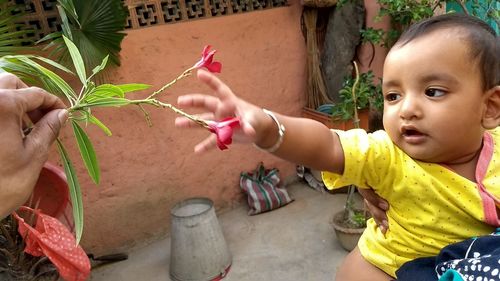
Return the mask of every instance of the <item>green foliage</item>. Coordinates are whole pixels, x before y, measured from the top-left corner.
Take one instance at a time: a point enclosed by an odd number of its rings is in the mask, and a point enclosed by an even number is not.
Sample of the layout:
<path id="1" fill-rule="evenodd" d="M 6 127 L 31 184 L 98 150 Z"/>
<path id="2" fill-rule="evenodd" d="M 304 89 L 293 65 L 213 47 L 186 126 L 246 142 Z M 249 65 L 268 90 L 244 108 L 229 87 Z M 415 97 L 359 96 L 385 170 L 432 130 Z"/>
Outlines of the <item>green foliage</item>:
<path id="1" fill-rule="evenodd" d="M 358 83 L 356 89 L 356 99 L 357 109 L 373 108 L 380 111 L 383 109 L 383 98 L 380 83 L 378 85 L 374 85 L 373 81 L 374 77 L 373 72 L 369 70 L 369 72 L 360 74 Z M 339 92 L 340 102 L 335 104 L 332 109 L 332 117 L 347 120 L 354 118 L 354 101 L 352 95 L 352 88 L 356 79 L 350 77 L 345 77 L 343 88 Z"/>
<path id="2" fill-rule="evenodd" d="M 25 39 L 24 36 L 34 31 L 25 27 L 24 25 L 15 22 L 19 21 L 24 15 L 20 12 L 19 5 L 10 5 L 10 1 L 6 0 L 0 0 L 0 57 L 6 55 L 11 55 L 28 49 L 25 45 L 32 45 L 33 42 L 28 39 Z"/>
<path id="3" fill-rule="evenodd" d="M 462 9 L 456 12 L 464 12 L 482 19 L 488 22 L 492 22 L 496 24 L 496 30 L 498 30 L 500 15 L 499 4 L 498 0 L 451 0 L 447 1 L 443 0 L 376 0 L 382 7 L 374 20 L 378 21 L 385 16 L 389 16 L 391 20 L 392 29 L 387 32 L 381 29 L 366 28 L 361 30 L 361 34 L 363 42 L 369 42 L 375 44 L 379 44 L 385 47 L 390 48 L 397 40 L 403 31 L 412 24 L 422 20 L 433 16 L 436 8 L 441 7 L 446 3 L 458 5 Z M 342 3 L 353 0 L 342 0 Z"/>
<path id="4" fill-rule="evenodd" d="M 349 185 L 348 189 L 346 202 L 344 208 L 343 221 L 345 226 L 352 228 L 362 228 L 366 227 L 366 222 L 369 217 L 369 213 L 364 210 L 356 209 L 354 205 L 354 196 L 356 189 L 356 185 Z"/>
<path id="5" fill-rule="evenodd" d="M 469 14 L 482 19 L 491 25 L 495 29 L 497 33 L 499 32 L 500 22 L 500 1 L 496 0 L 473 0 L 463 1 L 455 0 L 453 1 L 448 1 L 447 7 L 447 11 L 462 12 L 466 10 Z"/>
<path id="6" fill-rule="evenodd" d="M 61 63 L 69 67 L 72 63 L 71 54 L 64 41 L 63 35 L 73 42 L 82 55 L 82 60 L 87 67 L 98 65 L 108 56 L 111 64 L 116 65 L 120 65 L 119 53 L 121 49 L 121 42 L 126 34 L 123 31 L 125 27 L 127 15 L 126 9 L 121 0 L 58 0 L 58 8 L 62 23 L 62 32 L 51 33 L 38 42 L 50 41 L 46 48 L 51 50 L 50 57 L 55 58 Z M 86 69 L 89 73 L 91 69 Z"/>
<path id="7" fill-rule="evenodd" d="M 78 178 L 73 165 L 66 150 L 62 143 L 59 139 L 56 140 L 58 149 L 65 171 L 68 183 L 73 210 L 73 219 L 75 224 L 75 228 L 76 238 L 77 244 L 80 241 L 83 233 L 83 206 L 81 190 L 79 183 Z"/>
<path id="8" fill-rule="evenodd" d="M 361 31 L 362 40 L 365 42 L 370 42 L 374 44 L 379 44 L 388 48 L 392 46 L 400 36 L 402 31 L 412 24 L 426 18 L 430 17 L 434 14 L 434 10 L 446 1 L 440 0 L 423 0 L 419 1 L 411 0 L 376 0 L 381 6 L 379 13 L 374 20 L 378 21 L 385 16 L 389 16 L 391 20 L 392 28 L 390 31 L 386 32 L 381 29 L 376 29 L 370 28 Z"/>
<path id="9" fill-rule="evenodd" d="M 159 102 L 153 99 L 139 100 L 130 100 L 124 97 L 127 92 L 147 89 L 150 85 L 142 84 L 131 84 L 117 85 L 105 84 L 97 86 L 90 79 L 104 69 L 108 59 L 107 55 L 92 71 L 92 75 L 88 78 L 84 61 L 76 45 L 64 35 L 62 39 L 67 46 L 71 60 L 82 85 L 80 92 L 76 93 L 59 75 L 41 65 L 46 64 L 68 73 L 73 74 L 70 70 L 52 60 L 32 55 L 13 55 L 0 58 L 0 70 L 10 72 L 21 77 L 24 81 L 29 83 L 40 84 L 50 92 L 66 99 L 70 104 L 69 117 L 77 144 L 84 164 L 91 179 L 98 185 L 100 178 L 100 170 L 96 154 L 90 139 L 78 122 L 95 124 L 104 131 L 107 135 L 111 135 L 111 131 L 99 120 L 93 115 L 91 108 L 98 106 L 123 106 L 131 104 L 148 104 L 160 106 Z M 76 238 L 78 242 L 83 232 L 83 211 L 81 191 L 77 175 L 67 152 L 61 141 L 57 140 L 58 148 L 68 181 L 73 209 L 73 214 L 75 225 Z"/>

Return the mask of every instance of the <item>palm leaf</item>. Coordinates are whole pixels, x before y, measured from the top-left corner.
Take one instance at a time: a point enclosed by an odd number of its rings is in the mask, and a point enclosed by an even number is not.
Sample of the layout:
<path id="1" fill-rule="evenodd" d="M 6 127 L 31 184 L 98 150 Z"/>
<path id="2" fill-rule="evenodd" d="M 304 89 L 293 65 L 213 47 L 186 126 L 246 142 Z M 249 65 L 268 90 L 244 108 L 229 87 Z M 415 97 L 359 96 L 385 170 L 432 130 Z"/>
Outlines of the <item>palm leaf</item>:
<path id="1" fill-rule="evenodd" d="M 18 23 L 16 23 L 22 20 L 23 13 L 22 13 L 19 5 L 11 5 L 9 0 L 0 0 L 0 56 L 16 54 L 29 49 L 26 45 L 32 45 L 33 40 L 29 39 L 26 35 L 34 31 L 25 27 L 26 26 Z"/>
<path id="2" fill-rule="evenodd" d="M 116 65 L 120 65 L 119 52 L 121 49 L 120 44 L 126 34 L 122 32 L 125 27 L 127 15 L 127 11 L 121 0 L 58 0 L 60 9 L 62 11 L 61 18 L 63 18 L 62 29 L 62 34 L 67 37 L 74 43 L 81 54 L 88 73 L 90 73 L 94 67 L 100 64 L 107 55 L 109 55 L 109 63 Z M 53 36 L 46 40 L 54 39 L 55 44 L 54 48 L 59 47 L 56 52 L 51 54 L 57 56 L 58 61 L 67 66 L 71 66 L 71 61 L 68 54 L 68 50 L 65 46 L 61 48 L 60 45 L 65 43 L 56 40 L 57 36 Z"/>

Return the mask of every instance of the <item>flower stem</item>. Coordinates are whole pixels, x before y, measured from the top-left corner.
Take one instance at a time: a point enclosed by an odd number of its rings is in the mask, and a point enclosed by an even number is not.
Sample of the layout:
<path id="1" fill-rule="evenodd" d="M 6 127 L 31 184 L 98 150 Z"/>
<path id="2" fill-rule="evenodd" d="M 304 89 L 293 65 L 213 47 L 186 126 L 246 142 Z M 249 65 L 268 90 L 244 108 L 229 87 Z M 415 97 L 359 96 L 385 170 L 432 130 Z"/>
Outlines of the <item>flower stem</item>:
<path id="1" fill-rule="evenodd" d="M 170 104 L 161 102 L 157 100 L 154 100 L 158 105 L 164 107 L 164 108 L 168 108 L 175 112 L 176 113 L 185 117 L 199 125 L 205 128 L 209 129 L 209 127 L 206 121 L 197 117 L 184 112 L 184 111 L 181 110 Z"/>
<path id="2" fill-rule="evenodd" d="M 195 69 L 195 67 L 192 67 L 186 70 L 172 81 L 166 84 L 158 90 L 152 93 L 147 99 L 151 99 L 155 97 L 167 88 L 168 88 L 174 84 L 178 81 L 186 77 L 191 75 L 193 69 Z"/>

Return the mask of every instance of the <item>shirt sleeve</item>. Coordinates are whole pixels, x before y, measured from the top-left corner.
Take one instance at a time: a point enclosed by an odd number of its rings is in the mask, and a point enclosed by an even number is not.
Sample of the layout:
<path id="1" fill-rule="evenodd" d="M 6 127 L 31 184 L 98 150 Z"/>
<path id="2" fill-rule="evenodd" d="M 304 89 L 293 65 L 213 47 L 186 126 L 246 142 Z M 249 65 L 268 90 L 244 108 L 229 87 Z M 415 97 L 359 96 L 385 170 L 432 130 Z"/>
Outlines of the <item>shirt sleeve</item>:
<path id="1" fill-rule="evenodd" d="M 398 150 L 384 131 L 379 131 L 372 133 L 367 133 L 361 129 L 356 129 L 347 131 L 335 130 L 340 139 L 345 158 L 344 173 L 341 175 L 329 172 L 322 172 L 323 180 L 327 188 L 334 189 L 353 184 L 361 188 L 371 188 L 376 189 L 382 181 L 390 180 L 395 169 L 391 169 L 397 157 Z"/>

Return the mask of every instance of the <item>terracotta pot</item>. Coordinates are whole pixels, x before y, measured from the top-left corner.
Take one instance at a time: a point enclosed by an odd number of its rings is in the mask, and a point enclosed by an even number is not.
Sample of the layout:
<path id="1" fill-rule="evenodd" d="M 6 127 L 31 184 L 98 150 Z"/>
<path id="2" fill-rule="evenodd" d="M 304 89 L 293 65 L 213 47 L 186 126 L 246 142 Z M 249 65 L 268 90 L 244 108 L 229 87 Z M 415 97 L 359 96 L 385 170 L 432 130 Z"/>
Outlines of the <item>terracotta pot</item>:
<path id="1" fill-rule="evenodd" d="M 68 183 L 63 169 L 46 161 L 41 171 L 33 192 L 30 198 L 25 204 L 28 207 L 40 209 L 44 213 L 53 217 L 57 218 L 72 229 L 73 225 L 72 212 L 72 207 L 70 201 Z"/>
<path id="2" fill-rule="evenodd" d="M 352 120 L 345 120 L 337 119 L 333 120 L 331 116 L 315 110 L 308 108 L 304 107 L 302 110 L 302 117 L 312 119 L 320 122 L 327 126 L 328 128 L 333 129 L 347 130 L 355 128 Z M 360 128 L 364 129 L 368 131 L 369 129 L 369 109 L 363 109 L 358 111 L 358 115 L 360 120 Z"/>
<path id="3" fill-rule="evenodd" d="M 335 213 L 331 222 L 333 228 L 334 228 L 337 239 L 342 247 L 346 250 L 350 252 L 356 247 L 359 240 L 362 234 L 366 227 L 360 228 L 348 228 L 342 225 L 343 216 L 345 211 L 342 211 Z"/>

